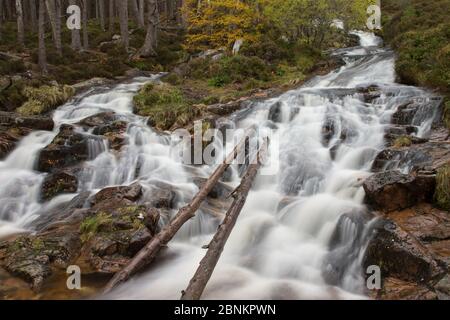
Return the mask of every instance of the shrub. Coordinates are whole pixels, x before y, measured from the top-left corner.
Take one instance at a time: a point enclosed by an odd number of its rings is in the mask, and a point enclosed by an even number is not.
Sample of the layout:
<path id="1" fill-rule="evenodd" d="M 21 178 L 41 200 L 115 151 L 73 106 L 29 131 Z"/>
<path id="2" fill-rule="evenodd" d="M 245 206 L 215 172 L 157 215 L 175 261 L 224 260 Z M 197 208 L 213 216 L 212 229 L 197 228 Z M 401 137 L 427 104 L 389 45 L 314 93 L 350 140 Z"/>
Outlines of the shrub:
<path id="1" fill-rule="evenodd" d="M 73 88 L 69 86 L 42 86 L 38 88 L 28 87 L 23 88 L 23 92 L 24 96 L 28 98 L 28 101 L 23 104 L 20 108 L 18 108 L 17 112 L 23 115 L 37 115 L 45 113 L 52 110 L 58 106 L 64 103 L 73 96 L 74 92 Z"/>
<path id="2" fill-rule="evenodd" d="M 401 136 L 396 139 L 393 144 L 394 147 L 397 148 L 407 147 L 412 145 L 412 142 L 411 137 L 407 136 Z"/>
<path id="3" fill-rule="evenodd" d="M 446 210 L 450 210 L 450 164 L 448 164 L 438 170 L 436 178 L 436 185 L 435 200 L 438 206 Z"/>
<path id="4" fill-rule="evenodd" d="M 181 90 L 167 83 L 156 84 L 150 83 L 142 88 L 134 98 L 135 112 L 140 115 L 149 117 L 155 127 L 162 130 L 169 130 L 175 125 L 182 126 L 187 124 L 197 117 L 201 115 L 201 110 L 191 104 L 181 91 Z"/>

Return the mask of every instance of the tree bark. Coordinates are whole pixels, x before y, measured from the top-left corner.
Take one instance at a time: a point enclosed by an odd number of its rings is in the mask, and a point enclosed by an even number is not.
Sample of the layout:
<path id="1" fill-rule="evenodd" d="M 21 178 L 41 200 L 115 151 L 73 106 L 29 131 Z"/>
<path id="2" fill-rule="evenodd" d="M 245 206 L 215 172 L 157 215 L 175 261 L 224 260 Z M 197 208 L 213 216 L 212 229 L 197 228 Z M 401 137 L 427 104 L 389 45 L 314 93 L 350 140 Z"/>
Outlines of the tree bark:
<path id="1" fill-rule="evenodd" d="M 36 5 L 36 1 L 34 0 L 29 0 L 28 3 L 29 3 L 30 13 L 29 11 L 30 17 L 30 22 L 33 30 L 36 30 L 37 24 L 37 16 Z"/>
<path id="2" fill-rule="evenodd" d="M 18 34 L 17 40 L 19 45 L 23 47 L 25 46 L 24 24 L 23 9 L 22 0 L 16 0 L 15 3 L 16 7 L 17 23 L 17 36 Z"/>
<path id="3" fill-rule="evenodd" d="M 39 6 L 38 29 L 38 60 L 40 69 L 43 75 L 48 73 L 47 64 L 46 54 L 45 39 L 45 14 L 46 10 L 44 0 L 39 0 Z"/>
<path id="4" fill-rule="evenodd" d="M 82 0 L 82 10 L 83 38 L 83 48 L 84 50 L 88 50 L 89 49 L 88 30 L 88 0 Z"/>
<path id="5" fill-rule="evenodd" d="M 133 13 L 134 16 L 139 28 L 144 28 L 144 20 L 141 20 L 140 10 L 139 9 L 137 0 L 131 0 L 131 6 Z"/>
<path id="6" fill-rule="evenodd" d="M 57 8 L 61 6 L 56 4 L 57 0 L 45 0 L 45 2 L 50 22 L 52 30 L 53 39 L 57 54 L 62 57 L 62 48 L 61 31 L 61 27 L 60 22 L 57 21 L 60 19 L 60 12 Z"/>
<path id="7" fill-rule="evenodd" d="M 81 43 L 80 30 L 78 29 L 74 29 L 72 30 L 71 31 L 71 46 L 73 50 L 80 51 L 82 48 Z M 71 5 L 77 5 L 77 1 L 75 0 L 70 0 L 69 3 Z"/>
<path id="8" fill-rule="evenodd" d="M 145 26 L 145 0 L 139 0 L 139 10 L 140 20 L 142 21 L 143 25 L 144 28 Z"/>
<path id="9" fill-rule="evenodd" d="M 106 286 L 103 293 L 105 294 L 111 291 L 113 288 L 129 279 L 133 275 L 144 267 L 152 262 L 159 252 L 175 235 L 185 223 L 194 217 L 200 206 L 234 160 L 245 147 L 248 140 L 249 135 L 254 132 L 253 128 L 246 132 L 244 137 L 223 162 L 214 172 L 199 191 L 190 203 L 186 206 L 180 209 L 177 214 L 163 230 L 150 240 L 150 242 L 142 249 L 138 253 L 128 264 L 128 265 L 115 275 Z"/>
<path id="10" fill-rule="evenodd" d="M 0 42 L 2 39 L 2 31 L 3 15 L 3 0 L 0 0 Z"/>
<path id="11" fill-rule="evenodd" d="M 128 20 L 128 0 L 120 0 L 118 4 L 119 13 L 120 27 L 122 42 L 126 50 L 128 50 L 129 45 L 129 41 Z"/>
<path id="12" fill-rule="evenodd" d="M 147 0 L 148 13 L 147 30 L 146 36 L 143 47 L 140 50 L 139 56 L 143 57 L 156 56 L 157 40 L 157 34 L 159 18 L 157 0 Z"/>
<path id="13" fill-rule="evenodd" d="M 105 24 L 105 4 L 104 0 L 99 0 L 99 11 L 100 25 L 102 30 L 105 31 L 106 31 Z"/>
<path id="14" fill-rule="evenodd" d="M 115 6 L 115 0 L 109 0 L 109 32 L 112 33 L 114 32 L 114 28 L 115 10 L 114 12 Z"/>
<path id="15" fill-rule="evenodd" d="M 205 256 L 201 261 L 197 270 L 190 282 L 187 288 L 182 294 L 181 300 L 199 300 L 201 297 L 207 284 L 210 279 L 223 251 L 225 245 L 245 204 L 247 197 L 263 161 L 267 147 L 267 143 L 264 143 L 256 156 L 256 161 L 250 165 L 239 186 L 233 193 L 234 200 L 223 221 L 209 245 L 208 250 Z"/>

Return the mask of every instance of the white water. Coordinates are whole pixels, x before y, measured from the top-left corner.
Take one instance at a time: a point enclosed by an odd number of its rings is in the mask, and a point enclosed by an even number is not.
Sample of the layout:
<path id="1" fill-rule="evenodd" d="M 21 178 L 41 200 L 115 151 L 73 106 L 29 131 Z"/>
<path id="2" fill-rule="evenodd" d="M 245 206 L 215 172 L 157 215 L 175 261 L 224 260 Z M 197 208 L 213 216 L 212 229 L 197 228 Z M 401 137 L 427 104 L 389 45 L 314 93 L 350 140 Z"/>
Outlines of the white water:
<path id="1" fill-rule="evenodd" d="M 356 248 L 357 258 L 349 262 L 338 286 L 329 285 L 324 277 L 330 250 L 330 240 L 339 219 L 345 213 L 364 212 L 362 181 L 368 176 L 374 157 L 383 148 L 385 127 L 395 109 L 405 97 L 423 94 L 420 90 L 395 84 L 394 57 L 391 53 L 376 47 L 380 40 L 371 34 L 359 33 L 362 47 L 345 50 L 346 65 L 324 77 L 317 77 L 301 88 L 252 106 L 252 112 L 242 117 L 229 117 L 237 128 L 246 128 L 255 123 L 261 128 L 272 124 L 268 120 L 269 110 L 277 101 L 282 104 L 282 122 L 276 124 L 279 134 L 270 147 L 280 149 L 279 170 L 275 176 L 259 176 L 203 297 L 207 299 L 336 299 L 363 298 L 363 284 L 360 267 L 360 259 L 363 248 Z M 53 115 L 57 126 L 53 133 L 36 132 L 25 138 L 17 149 L 4 161 L 0 163 L 0 237 L 10 234 L 24 227 L 43 210 L 48 210 L 62 201 L 69 201 L 68 196 L 62 196 L 45 205 L 39 202 L 39 191 L 44 175 L 33 170 L 39 151 L 52 140 L 61 124 L 75 124 L 85 118 L 98 113 L 111 110 L 130 123 L 127 133 L 128 144 L 119 156 L 108 148 L 107 142 L 93 138 L 90 144 L 91 157 L 80 174 L 79 191 L 96 191 L 110 185 L 127 185 L 138 180 L 146 190 L 143 202 L 150 198 L 155 183 L 168 183 L 176 187 L 178 208 L 188 202 L 198 189 L 192 182 L 192 170 L 199 176 L 207 176 L 215 168 L 205 167 L 186 170 L 175 153 L 168 136 L 159 135 L 145 125 L 146 120 L 132 114 L 132 96 L 148 79 L 136 79 L 133 83 L 121 85 L 77 100 L 59 108 Z M 197 217 L 184 226 L 164 254 L 167 258 L 154 265 L 148 272 L 131 280 L 114 291 L 110 297 L 120 299 L 177 299 L 186 287 L 205 251 L 200 248 L 209 242 L 220 221 L 200 212 Z M 371 105 L 364 104 L 361 94 L 335 95 L 339 89 L 363 86 L 377 83 L 385 93 Z M 334 123 L 335 133 L 328 144 L 324 145 L 322 138 L 322 129 L 328 120 Z M 344 237 L 351 241 L 357 227 L 350 221 L 345 224 Z M 416 120 L 422 124 L 419 134 L 426 135 L 430 118 Z M 334 146 L 336 154 L 334 161 L 329 152 Z M 297 108 L 299 112 L 291 119 L 291 112 Z M 347 133 L 345 141 L 339 141 L 343 132 Z"/>

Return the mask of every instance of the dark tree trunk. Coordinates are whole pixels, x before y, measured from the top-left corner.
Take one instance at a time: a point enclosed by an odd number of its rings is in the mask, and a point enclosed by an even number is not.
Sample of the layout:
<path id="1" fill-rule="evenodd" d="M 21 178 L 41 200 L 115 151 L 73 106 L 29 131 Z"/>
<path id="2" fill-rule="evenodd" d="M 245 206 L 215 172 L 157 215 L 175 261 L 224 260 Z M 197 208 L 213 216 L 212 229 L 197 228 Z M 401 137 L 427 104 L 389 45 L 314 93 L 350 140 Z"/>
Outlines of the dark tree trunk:
<path id="1" fill-rule="evenodd" d="M 17 40 L 19 45 L 23 47 L 25 46 L 24 24 L 23 7 L 22 0 L 15 0 L 16 9 L 17 23 Z"/>
<path id="2" fill-rule="evenodd" d="M 89 1 L 87 0 L 82 0 L 82 14 L 83 34 L 83 46 L 84 50 L 88 50 L 89 49 L 88 32 L 88 9 Z"/>
<path id="3" fill-rule="evenodd" d="M 46 10 L 44 0 L 39 0 L 39 7 L 38 30 L 38 57 L 39 65 L 40 69 L 43 74 L 47 74 L 48 73 L 47 64 L 46 54 L 45 39 L 45 14 Z"/>
<path id="4" fill-rule="evenodd" d="M 157 0 L 147 0 L 148 14 L 147 28 L 147 32 L 144 44 L 140 51 L 140 56 L 143 57 L 156 56 L 157 40 L 158 21 L 159 19 Z"/>
<path id="5" fill-rule="evenodd" d="M 128 0 L 120 0 L 118 4 L 119 13 L 120 27 L 122 42 L 127 51 L 128 50 L 129 44 L 129 39 L 128 18 Z"/>

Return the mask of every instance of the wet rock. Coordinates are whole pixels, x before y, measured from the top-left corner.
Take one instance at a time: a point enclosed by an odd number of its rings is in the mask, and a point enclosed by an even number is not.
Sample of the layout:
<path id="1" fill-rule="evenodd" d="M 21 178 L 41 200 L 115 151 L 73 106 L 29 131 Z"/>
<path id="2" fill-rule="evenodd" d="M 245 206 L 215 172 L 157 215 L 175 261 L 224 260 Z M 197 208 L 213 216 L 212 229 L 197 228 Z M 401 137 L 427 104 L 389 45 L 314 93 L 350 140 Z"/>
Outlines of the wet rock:
<path id="1" fill-rule="evenodd" d="M 330 142 L 332 138 L 336 135 L 336 127 L 335 123 L 333 119 L 327 119 L 322 127 L 322 143 L 327 146 Z"/>
<path id="2" fill-rule="evenodd" d="M 22 116 L 18 114 L 7 112 L 0 111 L 0 124 L 12 127 L 16 127 L 25 128 L 36 130 L 52 131 L 54 127 L 54 122 L 50 117 L 42 116 Z"/>
<path id="3" fill-rule="evenodd" d="M 208 195 L 209 198 L 216 199 L 224 199 L 230 196 L 230 195 L 234 190 L 233 188 L 222 182 L 218 182 L 213 188 L 209 194 Z M 208 179 L 204 178 L 197 177 L 193 179 L 193 182 L 200 188 L 202 188 L 205 184 L 207 180 Z"/>
<path id="4" fill-rule="evenodd" d="M 85 118 L 77 124 L 87 129 L 88 128 L 92 128 L 104 126 L 108 125 L 119 119 L 119 118 L 115 113 L 115 112 L 110 111 L 108 112 L 104 112 Z M 100 134 L 95 132 L 94 132 L 94 134 Z"/>
<path id="5" fill-rule="evenodd" d="M 421 150 L 417 148 L 405 148 L 401 149 L 393 148 L 388 148 L 379 153 L 376 157 L 372 166 L 372 172 L 379 172 L 383 170 L 394 170 L 398 168 L 404 167 L 408 167 L 412 170 L 419 170 L 429 166 L 432 164 L 432 156 Z"/>
<path id="6" fill-rule="evenodd" d="M 392 115 L 392 120 L 391 120 L 393 124 L 402 125 L 409 125 L 413 123 L 413 120 L 415 115 L 417 111 L 417 106 L 413 106 L 415 105 L 411 102 L 408 102 L 398 107 L 397 111 Z"/>
<path id="7" fill-rule="evenodd" d="M 123 203 L 115 206 L 106 208 L 101 204 L 96 205 L 82 223 L 80 229 L 82 233 L 81 237 L 84 242 L 84 248 L 81 256 L 79 259 L 80 263 L 85 266 L 84 272 L 88 274 L 90 273 L 113 274 L 122 269 L 136 253 L 140 251 L 151 239 L 159 230 L 158 224 L 160 216 L 159 212 L 154 209 L 149 209 L 145 206 L 129 205 L 123 205 Z"/>
<path id="8" fill-rule="evenodd" d="M 408 138 L 412 145 L 419 144 L 427 143 L 430 140 L 413 136 L 405 135 L 400 135 L 388 133 L 388 134 L 385 135 L 385 139 L 389 147 L 390 146 L 391 148 L 397 139 L 398 139 L 406 137 Z"/>
<path id="9" fill-rule="evenodd" d="M 435 288 L 438 292 L 438 295 L 444 299 L 446 299 L 446 300 L 450 299 L 450 274 L 448 274 L 440 280 L 436 285 Z"/>
<path id="10" fill-rule="evenodd" d="M 0 245 L 0 252 L 0 265 L 10 273 L 28 282 L 34 291 L 39 291 L 44 283 L 52 274 L 52 268 L 66 268 L 77 256 L 81 247 L 81 242 L 77 232 L 66 230 L 60 230 L 59 232 L 48 234 L 43 234 L 35 237 L 27 236 L 20 237 L 14 241 Z"/>
<path id="11" fill-rule="evenodd" d="M 100 78 L 96 77 L 98 78 L 94 78 L 75 84 L 71 87 L 75 90 L 75 94 L 78 94 L 82 92 L 92 88 L 93 87 L 100 86 L 113 83 L 112 82 L 112 81 L 108 79 L 104 78 Z"/>
<path id="12" fill-rule="evenodd" d="M 368 223 L 373 219 L 373 216 L 366 211 L 356 211 L 354 212 L 344 214 L 340 217 L 335 229 L 330 239 L 329 246 L 329 252 L 324 261 L 323 275 L 327 282 L 328 283 L 334 285 L 340 285 L 344 282 L 344 277 L 348 270 L 354 266 L 354 262 L 358 261 L 358 257 L 368 240 L 370 235 L 366 232 Z"/>
<path id="13" fill-rule="evenodd" d="M 384 300 L 436 300 L 438 297 L 436 293 L 432 291 L 426 286 L 422 285 L 412 282 L 404 281 L 393 277 L 389 277 L 384 279 L 382 286 L 382 290 L 374 291 L 371 292 L 370 295 L 373 299 Z"/>
<path id="14" fill-rule="evenodd" d="M 417 203 L 432 199 L 436 185 L 435 176 L 419 175 L 406 175 L 396 171 L 388 171 L 375 174 L 366 180 L 363 185 L 366 195 L 366 201 L 373 209 L 388 212 L 399 210 L 411 207 Z"/>
<path id="15" fill-rule="evenodd" d="M 268 119 L 275 123 L 279 123 L 282 122 L 282 103 L 279 101 L 278 101 L 270 107 L 269 112 Z"/>
<path id="16" fill-rule="evenodd" d="M 230 114 L 242 109 L 244 106 L 242 100 L 237 100 L 239 101 L 234 101 L 224 104 L 217 104 L 211 105 L 207 107 L 207 111 L 216 115 L 223 116 L 230 115 Z"/>
<path id="17" fill-rule="evenodd" d="M 118 204 L 130 204 L 135 202 L 142 196 L 143 192 L 141 185 L 139 183 L 135 183 L 129 186 L 123 186 L 106 188 L 102 190 L 95 195 L 91 201 L 91 204 L 93 207 L 102 205 L 109 206 L 114 206 Z"/>
<path id="18" fill-rule="evenodd" d="M 427 249 L 417 240 L 391 220 L 383 219 L 379 219 L 373 228 L 373 237 L 366 250 L 363 264 L 365 268 L 372 265 L 380 266 L 383 277 L 394 277 L 405 281 L 419 283 L 425 283 L 438 276 L 444 272 Z"/>
<path id="19" fill-rule="evenodd" d="M 44 172 L 51 172 L 56 169 L 66 168 L 67 167 L 78 164 L 79 162 L 87 160 L 89 156 L 88 139 L 86 136 L 80 133 L 76 132 L 74 127 L 69 125 L 62 125 L 59 133 L 51 143 L 41 151 L 38 161 L 38 170 Z"/>
<path id="20" fill-rule="evenodd" d="M 20 140 L 31 132 L 31 129 L 25 128 L 11 128 L 0 126 L 0 159 L 6 158 L 16 147 Z"/>
<path id="21" fill-rule="evenodd" d="M 386 134 L 402 135 L 406 136 L 419 133 L 418 132 L 418 128 L 414 126 L 404 125 L 406 126 L 394 125 L 389 125 L 391 126 L 387 126 L 385 130 Z"/>
<path id="22" fill-rule="evenodd" d="M 78 188 L 78 180 L 76 176 L 68 172 L 64 171 L 57 171 L 46 176 L 42 185 L 42 200 L 47 201 L 59 195 L 66 193 L 75 193 Z"/>
<path id="23" fill-rule="evenodd" d="M 174 209 L 176 205 L 177 195 L 176 189 L 172 185 L 158 181 L 153 183 L 152 187 L 146 193 L 145 198 L 148 199 L 147 206 L 156 208 L 161 209 Z"/>
<path id="24" fill-rule="evenodd" d="M 84 215 L 86 208 L 88 204 L 88 199 L 90 195 L 90 192 L 83 192 L 76 196 L 71 200 L 56 207 L 51 210 L 46 210 L 45 208 L 41 211 L 37 213 L 38 218 L 31 222 L 28 227 L 39 232 L 42 232 L 51 230 L 56 229 L 62 226 L 75 224 L 79 222 L 84 219 Z"/>

